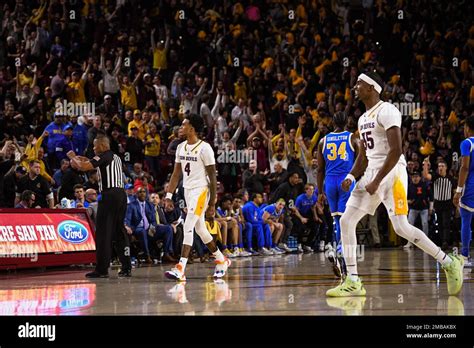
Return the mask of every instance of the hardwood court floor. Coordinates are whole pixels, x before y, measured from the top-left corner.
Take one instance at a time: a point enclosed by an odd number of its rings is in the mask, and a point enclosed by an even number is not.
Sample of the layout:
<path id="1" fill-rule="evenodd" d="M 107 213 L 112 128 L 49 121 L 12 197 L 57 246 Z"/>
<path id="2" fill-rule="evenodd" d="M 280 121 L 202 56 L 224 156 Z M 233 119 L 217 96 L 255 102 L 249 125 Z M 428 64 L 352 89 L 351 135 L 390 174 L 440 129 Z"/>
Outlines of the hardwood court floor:
<path id="1" fill-rule="evenodd" d="M 359 262 L 359 270 L 367 290 L 367 296 L 362 298 L 327 299 L 325 295 L 326 289 L 338 284 L 323 253 L 245 258 L 235 259 L 224 282 L 214 282 L 211 277 L 214 267 L 213 263 L 188 265 L 186 284 L 177 284 L 164 278 L 163 273 L 170 265 L 135 268 L 132 279 L 116 279 L 116 270 L 112 271 L 110 279 L 86 280 L 83 275 L 91 269 L 68 268 L 43 271 L 20 271 L 0 274 L 0 315 L 474 315 L 474 283 L 472 269 L 465 269 L 464 288 L 458 297 L 448 296 L 444 272 L 436 262 L 418 250 L 405 251 L 398 249 L 366 250 L 362 254 L 364 261 Z"/>

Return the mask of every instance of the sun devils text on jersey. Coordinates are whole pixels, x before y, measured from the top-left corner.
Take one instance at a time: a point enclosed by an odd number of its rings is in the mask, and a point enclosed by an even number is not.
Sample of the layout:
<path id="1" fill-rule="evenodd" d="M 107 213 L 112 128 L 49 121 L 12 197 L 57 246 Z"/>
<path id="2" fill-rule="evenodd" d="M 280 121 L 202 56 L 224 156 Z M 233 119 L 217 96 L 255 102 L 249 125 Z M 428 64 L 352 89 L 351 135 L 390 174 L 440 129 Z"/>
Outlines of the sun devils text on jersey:
<path id="1" fill-rule="evenodd" d="M 387 102 L 380 101 L 374 106 L 365 112 L 358 120 L 358 127 L 361 139 L 364 145 L 368 162 L 368 168 L 373 169 L 380 169 L 383 165 L 389 151 L 389 146 L 386 134 L 386 131 L 390 128 L 394 126 L 401 128 L 401 113 L 395 106 Z M 406 161 L 402 153 L 398 163 L 406 165 Z"/>
<path id="2" fill-rule="evenodd" d="M 191 189 L 201 187 L 208 186 L 209 180 L 206 171 L 206 166 L 215 165 L 215 161 L 214 152 L 209 144 L 201 140 L 200 140 L 195 144 L 189 145 L 186 140 L 177 146 L 175 162 L 181 164 L 183 176 L 183 187 L 186 189 Z"/>

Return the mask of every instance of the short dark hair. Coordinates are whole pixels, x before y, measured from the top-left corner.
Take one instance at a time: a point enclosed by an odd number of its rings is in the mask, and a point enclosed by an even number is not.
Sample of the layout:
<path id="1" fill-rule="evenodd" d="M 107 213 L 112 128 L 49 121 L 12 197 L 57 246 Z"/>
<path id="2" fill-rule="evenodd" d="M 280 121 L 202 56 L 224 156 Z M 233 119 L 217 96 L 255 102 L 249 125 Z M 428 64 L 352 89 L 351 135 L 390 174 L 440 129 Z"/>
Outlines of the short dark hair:
<path id="1" fill-rule="evenodd" d="M 468 128 L 472 131 L 474 131 L 474 116 L 470 116 L 468 117 L 467 117 L 465 121 L 465 126 L 466 124 Z"/>
<path id="2" fill-rule="evenodd" d="M 225 195 L 221 198 L 221 204 L 227 201 L 233 202 L 231 201 L 233 200 L 231 195 L 227 194 Z"/>
<path id="3" fill-rule="evenodd" d="M 289 173 L 288 179 L 295 175 L 295 174 L 298 175 L 298 179 L 300 175 L 299 174 L 297 171 L 293 171 Z"/>
<path id="4" fill-rule="evenodd" d="M 253 201 L 257 196 L 258 195 L 263 195 L 261 193 L 257 192 L 253 193 L 252 193 L 251 197 L 251 201 Z"/>
<path id="5" fill-rule="evenodd" d="M 73 189 L 74 191 L 78 189 L 83 189 L 84 191 L 84 186 L 81 184 L 77 184 L 73 186 Z"/>
<path id="6" fill-rule="evenodd" d="M 367 71 L 369 72 L 365 72 L 365 76 L 366 75 L 376 82 L 378 84 L 379 84 L 383 91 L 384 86 L 384 82 L 380 75 L 377 72 L 373 71 Z"/>
<path id="7" fill-rule="evenodd" d="M 347 115 L 346 113 L 342 111 L 339 111 L 335 113 L 333 117 L 333 121 L 336 126 L 340 128 L 344 128 L 346 126 L 347 122 Z"/>
<path id="8" fill-rule="evenodd" d="M 32 191 L 30 190 L 26 190 L 22 192 L 20 197 L 21 201 L 25 201 L 26 202 L 31 200 L 33 195 L 36 194 Z"/>
<path id="9" fill-rule="evenodd" d="M 194 114 L 190 114 L 185 117 L 185 119 L 187 119 L 189 121 L 190 125 L 194 128 L 196 133 L 201 133 L 203 130 L 204 126 L 204 122 L 203 118 L 198 115 Z"/>

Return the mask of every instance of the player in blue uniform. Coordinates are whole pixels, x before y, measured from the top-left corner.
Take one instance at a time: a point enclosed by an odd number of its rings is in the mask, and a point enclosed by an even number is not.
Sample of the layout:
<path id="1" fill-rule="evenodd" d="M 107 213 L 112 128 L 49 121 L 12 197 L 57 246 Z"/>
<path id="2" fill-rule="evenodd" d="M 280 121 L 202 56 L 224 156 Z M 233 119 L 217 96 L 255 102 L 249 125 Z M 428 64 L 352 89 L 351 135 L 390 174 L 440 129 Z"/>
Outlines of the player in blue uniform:
<path id="1" fill-rule="evenodd" d="M 458 186 L 453 199 L 455 205 L 460 207 L 461 223 L 461 236 L 462 246 L 461 253 L 465 261 L 465 267 L 472 267 L 472 263 L 469 260 L 469 250 L 472 232 L 471 227 L 471 223 L 474 212 L 474 161 L 473 157 L 474 153 L 474 116 L 471 116 L 466 119 L 464 127 L 464 131 L 466 139 L 462 141 L 460 146 L 461 156 L 461 166 L 459 172 Z"/>
<path id="2" fill-rule="evenodd" d="M 270 249 L 271 245 L 268 245 L 269 240 L 271 243 L 271 232 L 268 225 L 264 223 L 262 218 L 263 212 L 260 207 L 263 203 L 263 196 L 259 193 L 254 193 L 251 198 L 251 201 L 246 203 L 243 207 L 242 211 L 245 221 L 251 223 L 252 232 L 252 236 L 256 234 L 257 242 L 258 254 L 266 256 L 269 255 L 273 255 L 273 253 Z M 249 250 L 252 253 L 254 253 L 251 247 L 251 240 L 247 241 Z"/>
<path id="3" fill-rule="evenodd" d="M 266 245 L 271 245 L 270 251 L 274 254 L 283 254 L 286 252 L 284 250 L 280 249 L 277 245 L 281 237 L 284 227 L 283 223 L 285 202 L 284 199 L 280 198 L 275 203 L 268 205 L 261 209 L 262 213 L 262 219 L 264 224 L 267 224 L 271 232 L 270 236 L 270 240 L 266 240 Z M 268 238 L 266 232 L 266 239 Z M 263 228 L 266 229 L 266 227 Z"/>
<path id="4" fill-rule="evenodd" d="M 358 139 L 351 133 L 344 130 L 347 123 L 347 115 L 343 112 L 338 112 L 334 114 L 333 120 L 335 127 L 334 131 L 326 135 L 318 144 L 318 164 L 319 168 L 317 176 L 317 182 L 318 188 L 324 187 L 324 194 L 322 189 L 319 192 L 318 200 L 321 204 L 325 198 L 328 200 L 330 210 L 335 222 L 335 228 L 336 242 L 338 246 L 338 256 L 341 256 L 340 243 L 340 219 L 346 208 L 346 204 L 354 187 L 354 182 L 348 192 L 342 190 L 341 185 L 352 168 L 358 149 Z M 329 260 L 333 263 L 333 269 L 338 278 L 343 275 L 343 267 L 341 263 L 344 259 L 334 257 L 333 251 L 329 249 L 328 256 Z"/>

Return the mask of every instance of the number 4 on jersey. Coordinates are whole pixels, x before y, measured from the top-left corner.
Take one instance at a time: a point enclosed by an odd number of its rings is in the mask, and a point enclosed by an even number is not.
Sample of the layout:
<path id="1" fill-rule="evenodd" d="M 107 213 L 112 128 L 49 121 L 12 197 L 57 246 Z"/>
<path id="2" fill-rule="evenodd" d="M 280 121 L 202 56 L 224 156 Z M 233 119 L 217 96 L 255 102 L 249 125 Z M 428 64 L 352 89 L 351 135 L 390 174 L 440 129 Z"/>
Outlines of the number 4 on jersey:
<path id="1" fill-rule="evenodd" d="M 187 174 L 189 176 L 190 174 L 190 170 L 191 172 L 190 167 L 190 163 L 188 162 L 185 167 L 184 170 Z"/>

